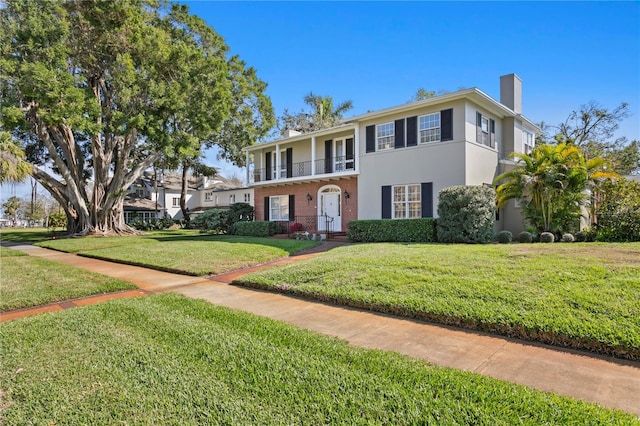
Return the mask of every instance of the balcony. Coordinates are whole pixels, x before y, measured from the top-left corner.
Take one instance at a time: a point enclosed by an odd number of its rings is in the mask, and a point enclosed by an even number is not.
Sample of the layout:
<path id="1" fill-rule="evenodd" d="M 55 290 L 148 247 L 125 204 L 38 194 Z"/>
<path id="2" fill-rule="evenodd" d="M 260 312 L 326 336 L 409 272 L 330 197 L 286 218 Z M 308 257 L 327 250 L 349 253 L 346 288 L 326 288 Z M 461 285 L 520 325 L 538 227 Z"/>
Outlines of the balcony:
<path id="1" fill-rule="evenodd" d="M 291 179 L 350 172 L 355 172 L 355 159 L 344 156 L 315 160 L 315 162 L 309 161 L 291 163 L 290 165 L 282 164 L 278 171 L 275 166 L 268 170 L 264 168 L 254 169 L 249 174 L 249 184 L 260 183 L 260 182 Z"/>

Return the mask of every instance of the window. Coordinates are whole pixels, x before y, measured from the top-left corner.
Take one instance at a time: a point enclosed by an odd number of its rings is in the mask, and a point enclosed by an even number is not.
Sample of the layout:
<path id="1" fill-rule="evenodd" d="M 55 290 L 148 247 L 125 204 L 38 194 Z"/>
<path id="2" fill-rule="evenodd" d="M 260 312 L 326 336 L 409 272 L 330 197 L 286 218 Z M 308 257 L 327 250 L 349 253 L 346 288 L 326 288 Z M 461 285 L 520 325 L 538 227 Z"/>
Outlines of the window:
<path id="1" fill-rule="evenodd" d="M 393 186 L 393 219 L 414 218 L 421 218 L 421 184 L 411 184 L 409 185 L 399 185 Z"/>
<path id="2" fill-rule="evenodd" d="M 384 150 L 393 148 L 395 139 L 394 134 L 394 122 L 380 125 L 379 124 L 376 128 L 377 150 Z"/>
<path id="3" fill-rule="evenodd" d="M 178 197 L 173 197 L 172 200 L 172 206 L 174 207 L 178 207 L 180 204 L 180 198 Z"/>
<path id="4" fill-rule="evenodd" d="M 235 194 L 230 194 L 229 197 L 229 204 L 231 204 L 235 203 Z"/>
<path id="5" fill-rule="evenodd" d="M 135 191 L 136 196 L 140 197 L 144 197 L 144 189 L 139 188 L 138 187 Z"/>
<path id="6" fill-rule="evenodd" d="M 246 203 L 250 203 L 251 199 L 251 194 L 249 193 L 245 193 L 244 196 L 244 202 Z"/>
<path id="7" fill-rule="evenodd" d="M 489 120 L 488 118 L 483 116 L 481 120 L 481 133 L 482 131 L 481 139 L 481 143 L 488 146 L 489 144 Z"/>
<path id="8" fill-rule="evenodd" d="M 437 142 L 441 140 L 440 113 L 436 113 L 423 116 L 419 117 L 419 142 L 421 143 Z"/>
<path id="9" fill-rule="evenodd" d="M 208 202 L 209 202 L 213 200 L 213 194 L 212 192 L 209 192 L 205 193 L 205 201 Z"/>
<path id="10" fill-rule="evenodd" d="M 269 197 L 270 211 L 270 215 L 269 217 L 271 221 L 289 221 L 289 197 L 285 195 L 283 196 L 275 196 Z"/>
<path id="11" fill-rule="evenodd" d="M 523 144 L 523 152 L 526 154 L 530 154 L 533 150 L 535 143 L 534 134 L 528 131 L 524 130 L 523 130 L 522 134 Z"/>

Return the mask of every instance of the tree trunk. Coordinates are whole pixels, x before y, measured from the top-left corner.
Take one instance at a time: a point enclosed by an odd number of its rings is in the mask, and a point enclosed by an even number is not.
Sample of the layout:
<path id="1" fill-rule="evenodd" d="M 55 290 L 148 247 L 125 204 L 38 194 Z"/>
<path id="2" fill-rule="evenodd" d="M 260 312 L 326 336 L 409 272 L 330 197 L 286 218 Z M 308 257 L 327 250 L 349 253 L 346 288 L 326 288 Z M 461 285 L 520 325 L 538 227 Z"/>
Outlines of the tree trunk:
<path id="1" fill-rule="evenodd" d="M 187 199 L 188 179 L 188 171 L 190 166 L 186 160 L 182 162 L 182 180 L 181 184 L 180 207 L 183 214 L 184 219 L 188 225 L 189 221 L 190 223 L 190 218 L 187 206 L 186 197 Z"/>

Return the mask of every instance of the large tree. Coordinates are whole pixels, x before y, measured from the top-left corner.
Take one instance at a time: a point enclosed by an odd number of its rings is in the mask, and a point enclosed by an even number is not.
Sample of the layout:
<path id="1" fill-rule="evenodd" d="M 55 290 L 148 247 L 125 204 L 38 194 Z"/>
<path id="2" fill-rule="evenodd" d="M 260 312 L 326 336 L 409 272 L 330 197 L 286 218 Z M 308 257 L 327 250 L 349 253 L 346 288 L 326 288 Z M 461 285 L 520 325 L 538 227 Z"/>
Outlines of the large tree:
<path id="1" fill-rule="evenodd" d="M 289 129 L 304 133 L 332 127 L 338 125 L 342 119 L 345 112 L 351 109 L 353 105 L 351 100 L 345 101 L 335 105 L 332 97 L 315 95 L 312 92 L 304 97 L 304 101 L 312 110 L 308 112 L 304 110 L 296 114 L 290 114 L 286 109 L 280 118 L 280 122 L 279 126 L 282 131 Z"/>
<path id="2" fill-rule="evenodd" d="M 63 207 L 69 223 L 68 232 L 79 234 L 132 231 L 124 222 L 122 205 L 128 188 L 143 172 L 163 156 L 182 158 L 196 155 L 203 144 L 216 144 L 231 157 L 244 146 L 255 142 L 258 132 L 243 138 L 233 138 L 222 132 L 228 120 L 247 121 L 233 116 L 238 110 L 237 86 L 248 87 L 241 98 L 247 104 L 259 98 L 261 107 L 251 110 L 253 120 L 268 128 L 272 122 L 271 104 L 264 94 L 265 85 L 235 57 L 228 58 L 228 48 L 220 37 L 200 19 L 189 14 L 185 6 L 170 4 L 166 8 L 154 0 L 104 1 L 71 1 L 61 2 L 8 0 L 0 12 L 3 31 L 0 37 L 0 57 L 3 129 L 21 135 L 26 153 L 44 153 L 44 160 L 53 167 L 49 171 L 40 165 L 34 154 L 32 174 Z M 238 77 L 248 75 L 254 79 L 249 83 Z"/>
<path id="3" fill-rule="evenodd" d="M 587 206 L 589 199 L 586 190 L 593 188 L 598 179 L 618 176 L 604 170 L 605 161 L 601 158 L 586 159 L 581 149 L 573 144 L 560 143 L 556 145 L 541 144 L 535 147 L 531 154 L 515 153 L 511 156 L 518 160 L 516 167 L 496 177 L 498 207 L 504 207 L 507 201 L 514 199 L 520 201 L 523 214 L 530 224 L 540 231 L 558 232 L 571 230 L 571 225 L 580 217 L 582 208 Z"/>
<path id="4" fill-rule="evenodd" d="M 25 161 L 25 154 L 18 142 L 14 139 L 10 133 L 4 131 L 0 131 L 0 184 L 7 182 L 21 182 L 28 176 L 31 171 L 31 165 Z"/>

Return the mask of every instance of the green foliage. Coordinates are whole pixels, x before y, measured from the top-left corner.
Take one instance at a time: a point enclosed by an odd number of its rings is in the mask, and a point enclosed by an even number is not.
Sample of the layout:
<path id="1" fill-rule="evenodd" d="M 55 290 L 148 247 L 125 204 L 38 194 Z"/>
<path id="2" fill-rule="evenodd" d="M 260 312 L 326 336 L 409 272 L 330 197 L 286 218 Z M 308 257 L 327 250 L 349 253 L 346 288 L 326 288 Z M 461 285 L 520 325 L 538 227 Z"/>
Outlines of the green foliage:
<path id="1" fill-rule="evenodd" d="M 21 206 L 21 199 L 16 196 L 12 196 L 6 200 L 2 205 L 3 210 L 5 215 L 14 222 L 14 226 L 18 218 L 18 213 Z"/>
<path id="2" fill-rule="evenodd" d="M 376 243 L 344 246 L 307 260 L 272 268 L 241 277 L 237 283 L 364 309 L 481 330 L 562 346 L 578 348 L 633 359 L 640 359 L 640 265 L 638 261 L 639 243 L 465 245 Z"/>
<path id="3" fill-rule="evenodd" d="M 472 373 L 439 367 L 390 352 L 356 348 L 344 341 L 297 328 L 282 322 L 216 306 L 201 300 L 191 300 L 175 294 L 163 294 L 127 300 L 115 300 L 105 303 L 2 324 L 3 343 L 0 347 L 0 374 L 3 392 L 3 422 L 9 425 L 36 424 L 82 424 L 91 425 L 124 424 L 184 425 L 211 424 L 245 425 L 308 424 L 364 425 L 463 424 L 634 424 L 634 416 L 580 401 L 539 391 Z"/>
<path id="4" fill-rule="evenodd" d="M 453 186 L 441 190 L 439 194 L 437 229 L 437 241 L 447 243 L 488 243 L 494 238 L 495 205 L 495 192 L 493 188 L 482 186 Z"/>
<path id="5" fill-rule="evenodd" d="M 542 232 L 540 235 L 540 242 L 543 243 L 553 243 L 555 240 L 555 236 L 553 233 L 549 232 Z"/>
<path id="6" fill-rule="evenodd" d="M 435 226 L 436 220 L 431 218 L 421 218 L 417 219 L 406 219 L 392 220 L 388 219 L 376 220 L 354 220 L 349 223 L 347 235 L 350 241 L 359 242 L 435 242 Z"/>
<path id="7" fill-rule="evenodd" d="M 199 214 L 192 219 L 189 226 L 202 230 L 211 231 L 219 233 L 227 233 L 229 229 L 229 209 L 211 209 Z"/>
<path id="8" fill-rule="evenodd" d="M 532 233 L 525 231 L 523 231 L 519 233 L 518 237 L 518 241 L 521 243 L 532 243 L 533 241 L 533 237 Z"/>
<path id="9" fill-rule="evenodd" d="M 18 142 L 14 139 L 10 133 L 0 130 L 0 184 L 7 182 L 20 182 L 24 180 L 31 171 L 31 165 L 25 161 L 25 154 Z"/>
<path id="10" fill-rule="evenodd" d="M 511 155 L 519 160 L 515 168 L 496 177 L 498 207 L 503 207 L 507 201 L 513 199 L 520 200 L 523 214 L 529 223 L 539 231 L 561 232 L 573 230 L 578 222 L 581 212 L 581 208 L 587 204 L 586 190 L 592 187 L 597 179 L 617 176 L 616 174 L 603 171 L 606 162 L 601 158 L 592 158 L 587 160 L 579 147 L 569 144 L 561 143 L 557 145 L 537 145 L 531 154 L 515 153 Z"/>
<path id="11" fill-rule="evenodd" d="M 253 222 L 245 221 L 234 223 L 231 232 L 229 233 L 233 235 L 246 236 L 265 237 L 270 236 L 275 234 L 275 227 L 273 222 L 265 221 L 257 221 Z"/>
<path id="12" fill-rule="evenodd" d="M 507 244 L 512 242 L 513 236 L 511 232 L 507 230 L 502 230 L 504 231 L 499 232 L 496 237 L 497 241 L 502 244 Z"/>
<path id="13" fill-rule="evenodd" d="M 303 111 L 296 114 L 290 114 L 286 109 L 281 117 L 279 126 L 281 130 L 294 130 L 303 133 L 329 128 L 337 125 L 342 118 L 344 113 L 352 108 L 352 101 L 346 101 L 334 106 L 333 98 L 330 96 L 321 96 L 310 93 L 304 97 L 304 102 L 311 107 L 312 111 L 308 112 Z"/>
<path id="14" fill-rule="evenodd" d="M 562 235 L 562 242 L 574 242 L 575 240 L 575 236 L 569 233 L 565 233 L 563 234 Z"/>
<path id="15" fill-rule="evenodd" d="M 597 195 L 598 199 L 597 206 L 597 241 L 640 241 L 640 183 L 625 179 L 619 179 L 604 182 L 598 188 Z"/>
<path id="16" fill-rule="evenodd" d="M 168 218 L 148 220 L 144 220 L 139 218 L 135 218 L 130 225 L 134 228 L 141 231 L 148 231 L 161 230 L 168 229 L 175 224 L 175 220 Z"/>
<path id="17" fill-rule="evenodd" d="M 65 214 L 60 212 L 56 212 L 49 215 L 48 222 L 48 227 L 54 230 L 57 228 L 61 228 L 62 229 L 66 228 L 67 224 L 67 219 Z"/>
<path id="18" fill-rule="evenodd" d="M 250 204 L 246 203 L 235 203 L 230 206 L 229 211 L 229 220 L 230 226 L 237 222 L 244 221 L 254 221 L 254 208 Z"/>

